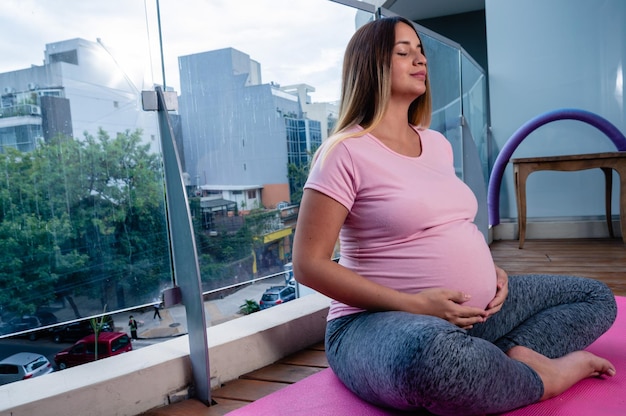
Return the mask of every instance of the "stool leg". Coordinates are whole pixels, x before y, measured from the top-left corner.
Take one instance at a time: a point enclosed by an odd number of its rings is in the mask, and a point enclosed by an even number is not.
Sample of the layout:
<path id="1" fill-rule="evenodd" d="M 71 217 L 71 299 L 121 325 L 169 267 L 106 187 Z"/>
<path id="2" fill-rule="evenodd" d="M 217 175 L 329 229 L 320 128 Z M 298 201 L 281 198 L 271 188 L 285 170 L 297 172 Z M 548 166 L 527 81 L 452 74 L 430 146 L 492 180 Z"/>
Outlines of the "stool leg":
<path id="1" fill-rule="evenodd" d="M 605 176 L 605 201 L 606 219 L 608 227 L 609 234 L 611 238 L 614 238 L 614 232 L 612 222 L 611 201 L 612 203 L 612 178 L 613 170 L 610 168 L 601 168 Z"/>
<path id="2" fill-rule="evenodd" d="M 525 192 L 527 172 L 519 166 L 514 166 L 514 170 L 516 193 L 517 197 L 518 219 L 519 245 L 519 249 L 522 249 L 525 241 L 526 217 L 526 192 Z"/>
<path id="3" fill-rule="evenodd" d="M 620 178 L 620 228 L 623 242 L 626 244 L 626 169 L 620 169 L 618 171 Z"/>

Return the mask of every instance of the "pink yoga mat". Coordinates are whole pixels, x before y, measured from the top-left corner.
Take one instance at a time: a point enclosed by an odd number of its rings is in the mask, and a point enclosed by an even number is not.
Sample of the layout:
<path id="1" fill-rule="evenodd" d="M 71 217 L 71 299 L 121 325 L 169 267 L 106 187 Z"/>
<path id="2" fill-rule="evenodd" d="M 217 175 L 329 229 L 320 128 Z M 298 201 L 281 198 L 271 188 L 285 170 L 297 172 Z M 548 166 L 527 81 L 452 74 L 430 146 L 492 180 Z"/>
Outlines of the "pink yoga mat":
<path id="1" fill-rule="evenodd" d="M 555 398 L 502 414 L 502 416 L 626 416 L 626 297 L 617 297 L 618 307 L 618 317 L 612 328 L 587 349 L 612 361 L 618 371 L 615 377 L 603 379 L 597 378 L 583 380 L 561 395 Z M 258 400 L 246 406 L 229 413 L 228 416 L 384 416 L 408 415 L 404 412 L 396 412 L 378 408 L 358 398 L 343 385 L 329 368 Z"/>

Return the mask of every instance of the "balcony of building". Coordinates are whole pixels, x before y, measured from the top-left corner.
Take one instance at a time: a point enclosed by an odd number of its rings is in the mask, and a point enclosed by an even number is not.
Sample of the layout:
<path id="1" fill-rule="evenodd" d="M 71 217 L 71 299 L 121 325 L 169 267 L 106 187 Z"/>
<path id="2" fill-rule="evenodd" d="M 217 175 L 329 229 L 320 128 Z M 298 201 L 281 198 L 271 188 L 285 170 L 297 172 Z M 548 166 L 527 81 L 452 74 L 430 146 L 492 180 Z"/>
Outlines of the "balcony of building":
<path id="1" fill-rule="evenodd" d="M 185 335 L 115 357 L 69 369 L 0 388 L 1 415 L 64 415 L 71 414 L 90 415 L 205 416 L 224 415 L 326 368 L 323 341 L 325 318 L 329 300 L 321 295 L 314 294 L 256 313 L 225 322 L 208 328 L 212 406 L 208 406 L 194 397 L 189 350 L 189 338 Z M 512 274 L 531 273 L 547 273 L 588 276 L 606 282 L 618 296 L 626 296 L 626 250 L 621 239 L 603 238 L 582 238 L 536 239 L 531 235 L 523 249 L 519 249 L 517 240 L 495 240 L 490 246 L 495 262 Z"/>
<path id="2" fill-rule="evenodd" d="M 326 367 L 322 341 L 329 299 L 316 293 L 277 307 L 210 326 L 206 328 L 119 356 L 0 388 L 0 415 L 194 415 L 223 415 L 315 373 Z M 460 45 L 420 26 L 420 32 L 429 55 L 429 64 L 433 70 L 432 83 L 437 94 L 432 127 L 443 132 L 453 145 L 456 173 L 473 188 L 480 202 L 477 224 L 490 242 L 495 261 L 511 274 L 532 272 L 583 275 L 605 281 L 617 295 L 625 295 L 626 256 L 622 239 L 607 237 L 604 218 L 599 218 L 591 196 L 576 200 L 576 191 L 563 191 L 567 202 L 552 203 L 554 195 L 543 188 L 537 193 L 550 211 L 546 217 L 565 216 L 529 223 L 524 250 L 518 249 L 517 230 L 511 220 L 515 218 L 511 176 L 505 173 L 503 189 L 506 218 L 494 228 L 487 217 L 486 182 L 496 156 L 510 133 L 522 122 L 562 101 L 542 98 L 547 102 L 536 105 L 541 99 L 522 97 L 520 91 L 511 91 L 516 84 L 529 85 L 525 68 L 522 82 L 510 76 L 515 68 L 502 68 L 512 57 L 494 59 L 494 82 L 488 86 L 488 75 Z M 82 132 L 93 111 L 100 111 L 90 128 L 94 129 L 103 123 L 113 131 L 130 109 L 140 114 L 129 119 L 150 120 L 143 126 L 155 144 L 157 122 L 136 108 L 137 96 L 129 93 L 128 106 L 117 92 L 126 89 L 127 74 L 119 71 L 118 62 L 109 60 L 108 66 L 89 67 L 83 75 L 77 70 L 69 80 L 69 92 L 79 124 L 73 127 Z M 608 142 L 588 140 L 589 130 L 568 127 L 563 130 L 548 130 L 547 139 L 540 143 L 529 140 L 522 152 L 541 151 L 607 151 Z M 614 115 L 615 108 L 622 108 L 623 89 L 605 79 L 599 82 L 612 94 L 592 95 L 597 88 L 589 88 L 583 103 L 602 102 L 610 95 L 618 100 L 616 104 L 602 104 L 593 109 L 605 111 L 611 120 L 624 120 Z M 353 28 L 356 20 L 367 20 L 387 11 L 362 2 L 347 0 L 325 2 L 360 8 L 358 19 L 353 13 L 336 26 Z M 198 367 L 208 373 L 205 381 L 210 388 L 211 406 L 199 399 L 196 375 Z M 249 147 L 258 132 L 243 122 L 249 119 L 234 119 L 235 114 L 227 114 L 233 126 L 250 133 L 241 144 Z M 200 13 L 176 3 L 167 3 L 173 19 L 178 11 L 190 25 Z M 615 41 L 604 42 L 600 60 L 607 65 L 615 50 L 621 50 Z M 188 116 L 199 115 L 193 130 L 205 132 L 203 122 L 213 112 L 193 110 Z M 506 47 L 489 50 L 492 58 L 510 48 L 508 27 L 498 32 Z M 209 367 L 197 362 L 194 353 L 205 348 L 197 340 L 206 338 Z M 112 73 L 118 74 L 111 97 L 99 90 Z M 98 49 L 89 44 L 85 49 L 113 56 L 98 37 Z M 149 18 L 141 15 L 126 26 L 129 31 Z M 488 101 L 490 96 L 510 98 L 511 105 Z M 536 52 L 544 44 L 530 37 L 531 51 Z M 559 82 L 552 82 L 548 96 L 557 96 Z M 290 210 L 283 220 L 295 225 L 295 213 Z M 569 101 L 571 88 L 566 79 L 561 86 Z M 503 12 L 498 2 L 491 2 L 493 15 Z M 547 6 L 536 0 L 533 10 L 543 6 L 542 13 L 551 13 Z M 210 78 L 205 71 L 199 71 L 194 82 Z M 187 38 L 202 39 L 206 33 L 204 24 L 198 34 Z M 34 67 L 24 71 L 24 79 L 36 75 Z M 107 107 L 102 109 L 87 99 L 89 95 L 97 103 L 106 101 Z M 175 57 L 166 35 L 165 51 Z M 253 73 L 246 82 L 261 83 L 260 79 Z M 165 84 L 165 68 L 163 76 L 149 85 Z M 406 0 L 396 4 L 413 8 L 413 2 Z M 210 95 L 191 89 L 187 94 Z M 274 11 L 270 1 L 263 10 Z M 600 22 L 604 15 L 597 11 L 596 19 Z M 547 56 L 552 56 L 556 48 L 550 47 Z M 304 35 L 294 33 L 292 37 L 306 39 Z M 551 33 L 555 22 L 550 23 L 547 32 Z M 60 41 L 50 48 L 65 46 Z M 117 24 L 108 23 L 118 33 Z M 584 50 L 596 50 L 585 44 Z M 615 26 L 606 24 L 607 32 Z M 307 65 L 316 58 L 310 55 Z M 169 131 L 179 132 L 176 125 Z M 591 194 L 603 191 L 593 188 Z"/>

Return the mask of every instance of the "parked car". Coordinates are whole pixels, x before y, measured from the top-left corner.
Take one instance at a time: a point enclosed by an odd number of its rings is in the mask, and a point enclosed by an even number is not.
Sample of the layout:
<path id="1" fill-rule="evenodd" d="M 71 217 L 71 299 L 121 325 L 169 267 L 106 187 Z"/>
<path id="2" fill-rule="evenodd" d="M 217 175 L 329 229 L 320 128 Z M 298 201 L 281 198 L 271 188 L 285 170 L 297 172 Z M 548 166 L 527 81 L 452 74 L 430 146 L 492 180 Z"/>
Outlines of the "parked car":
<path id="1" fill-rule="evenodd" d="M 59 370 L 61 370 L 89 362 L 95 361 L 95 334 L 91 334 L 79 340 L 71 346 L 59 352 L 55 355 L 54 360 Z M 132 350 L 132 343 L 130 337 L 124 332 L 101 332 L 98 337 L 98 360 L 117 355 Z"/>
<path id="2" fill-rule="evenodd" d="M 64 342 L 74 342 L 89 335 L 94 333 L 93 327 L 91 324 L 91 320 L 86 320 L 74 322 L 56 327 L 51 330 L 52 339 L 57 343 Z M 104 324 L 100 332 L 112 332 L 115 328 L 113 319 L 111 316 L 107 315 L 104 320 Z"/>
<path id="3" fill-rule="evenodd" d="M 22 352 L 10 356 L 0 361 L 0 385 L 2 385 L 17 381 L 39 376 L 52 372 L 53 368 L 48 359 L 44 356 L 39 354 L 28 352 Z"/>
<path id="4" fill-rule="evenodd" d="M 54 325 L 54 324 L 58 323 L 58 319 L 56 315 L 55 316 L 52 312 L 46 311 L 38 311 L 34 314 L 39 320 L 42 326 Z"/>
<path id="5" fill-rule="evenodd" d="M 0 329 L 0 334 L 4 335 L 26 331 L 40 327 L 42 324 L 37 316 L 29 315 L 24 315 L 11 318 L 10 320 L 2 325 Z M 19 336 L 25 336 L 34 341 L 40 335 L 38 331 L 32 331 Z"/>
<path id="6" fill-rule="evenodd" d="M 296 298 L 296 294 L 295 287 L 288 285 L 286 286 L 274 286 L 266 290 L 263 294 L 259 303 L 260 309 L 266 309 L 270 307 L 278 305 L 292 300 Z"/>
<path id="7" fill-rule="evenodd" d="M 39 311 L 32 315 L 27 315 L 15 316 L 11 318 L 5 323 L 0 326 L 0 334 L 2 335 L 32 330 L 32 331 L 19 335 L 21 337 L 27 337 L 31 340 L 35 340 L 38 338 L 47 334 L 49 330 L 35 330 L 38 328 L 44 326 L 53 325 L 57 323 L 58 319 L 53 313 L 45 311 Z"/>

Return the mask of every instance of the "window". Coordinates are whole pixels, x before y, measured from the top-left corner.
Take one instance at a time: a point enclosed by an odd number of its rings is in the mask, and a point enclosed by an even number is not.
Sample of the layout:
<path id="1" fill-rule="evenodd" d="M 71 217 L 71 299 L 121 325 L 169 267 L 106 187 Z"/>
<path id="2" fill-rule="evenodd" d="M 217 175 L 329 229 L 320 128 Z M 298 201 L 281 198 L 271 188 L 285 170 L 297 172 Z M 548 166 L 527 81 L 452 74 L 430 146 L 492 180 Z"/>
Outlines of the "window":
<path id="1" fill-rule="evenodd" d="M 278 293 L 266 293 L 262 295 L 262 300 L 267 302 L 271 301 L 275 301 L 278 299 L 279 295 Z"/>
<path id="2" fill-rule="evenodd" d="M 48 362 L 45 357 L 40 357 L 34 361 L 30 363 L 26 366 L 26 370 L 27 372 L 31 372 L 39 368 L 48 364 Z"/>
<path id="3" fill-rule="evenodd" d="M 87 352 L 86 349 L 87 351 L 86 345 L 83 343 L 76 345 L 72 348 L 71 353 L 74 354 L 83 354 Z"/>
<path id="4" fill-rule="evenodd" d="M 9 374 L 18 374 L 18 368 L 16 365 L 4 364 L 0 364 L 0 374 L 4 374 L 8 375 Z"/>
<path id="5" fill-rule="evenodd" d="M 116 339 L 112 341 L 111 346 L 111 351 L 114 352 L 124 348 L 127 347 L 130 342 L 130 338 L 127 336 L 120 336 L 122 337 Z"/>
<path id="6" fill-rule="evenodd" d="M 53 53 L 49 55 L 48 59 L 49 59 L 51 63 L 62 62 L 78 65 L 78 55 L 77 50 L 73 49 L 66 52 Z"/>

